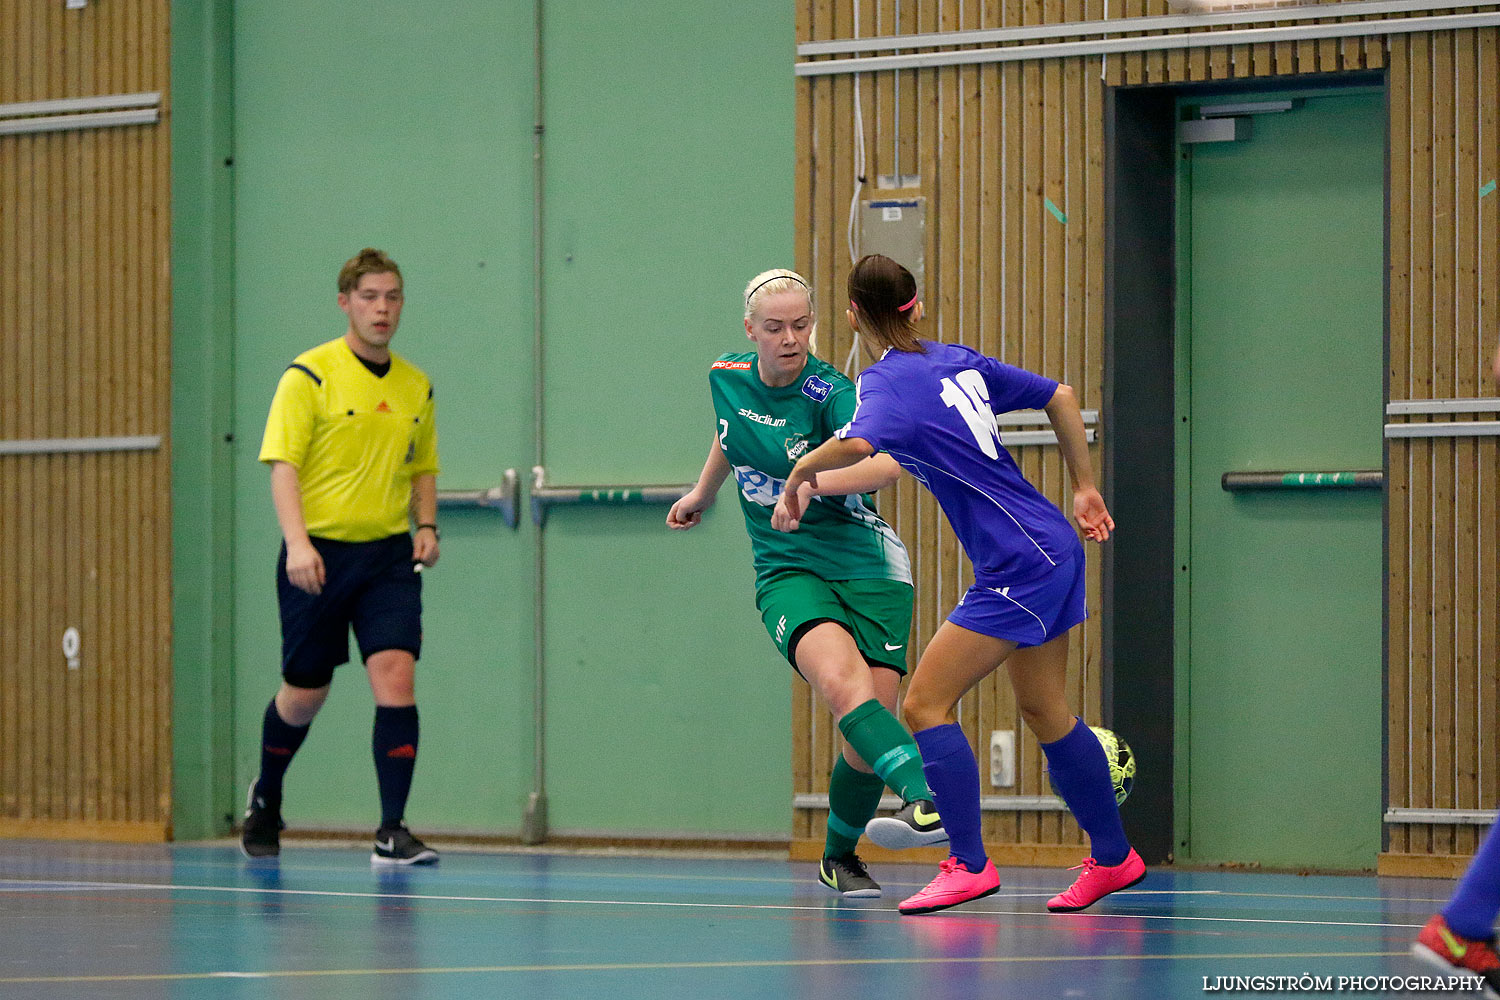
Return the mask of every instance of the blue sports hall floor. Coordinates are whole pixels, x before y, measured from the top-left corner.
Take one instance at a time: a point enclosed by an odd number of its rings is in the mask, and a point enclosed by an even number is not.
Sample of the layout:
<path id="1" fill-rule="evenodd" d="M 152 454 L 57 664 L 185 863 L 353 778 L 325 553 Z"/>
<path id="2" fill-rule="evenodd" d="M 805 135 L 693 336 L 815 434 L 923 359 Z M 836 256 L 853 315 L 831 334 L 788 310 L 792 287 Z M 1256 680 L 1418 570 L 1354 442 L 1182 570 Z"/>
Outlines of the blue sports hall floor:
<path id="1" fill-rule="evenodd" d="M 0 840 L 0 998 L 528 998 L 867 998 L 1198 997 L 1228 993 L 1234 977 L 1331 976 L 1338 996 L 1338 978 L 1430 975 L 1406 955 L 1411 938 L 1452 888 L 1448 881 L 1154 869 L 1140 885 L 1079 914 L 1049 915 L 1044 900 L 1072 880 L 1065 870 L 1003 869 L 999 894 L 940 914 L 901 918 L 895 904 L 934 873 L 929 866 L 882 864 L 871 869 L 886 889 L 882 899 L 841 900 L 814 880 L 814 867 L 765 857 L 517 851 L 445 852 L 438 867 L 373 871 L 367 848 L 288 844 L 278 861 L 249 863 L 231 843 L 134 846 Z M 1363 996 L 1404 992 L 1365 985 Z"/>

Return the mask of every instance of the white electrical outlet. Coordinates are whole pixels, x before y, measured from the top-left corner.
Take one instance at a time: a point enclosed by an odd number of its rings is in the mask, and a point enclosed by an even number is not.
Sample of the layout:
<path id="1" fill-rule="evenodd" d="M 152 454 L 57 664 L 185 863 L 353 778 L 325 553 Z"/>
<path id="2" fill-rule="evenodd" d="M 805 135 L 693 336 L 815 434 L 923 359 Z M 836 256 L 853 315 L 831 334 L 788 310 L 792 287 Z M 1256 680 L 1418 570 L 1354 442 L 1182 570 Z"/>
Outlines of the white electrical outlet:
<path id="1" fill-rule="evenodd" d="M 990 782 L 992 787 L 1003 788 L 1013 787 L 1015 783 L 1015 730 L 996 730 L 991 733 L 990 748 Z"/>

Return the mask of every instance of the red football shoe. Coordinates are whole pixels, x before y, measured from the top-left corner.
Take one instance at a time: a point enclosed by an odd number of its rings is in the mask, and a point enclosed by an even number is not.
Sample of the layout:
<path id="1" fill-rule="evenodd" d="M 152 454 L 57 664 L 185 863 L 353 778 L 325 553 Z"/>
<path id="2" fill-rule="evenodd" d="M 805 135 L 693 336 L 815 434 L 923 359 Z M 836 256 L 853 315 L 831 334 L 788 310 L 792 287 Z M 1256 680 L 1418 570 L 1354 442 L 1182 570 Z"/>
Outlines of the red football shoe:
<path id="1" fill-rule="evenodd" d="M 1410 950 L 1413 956 L 1435 968 L 1448 973 L 1459 972 L 1477 976 L 1483 981 L 1482 996 L 1491 997 L 1500 996 L 1500 958 L 1496 955 L 1494 939 L 1484 940 L 1469 939 L 1452 931 L 1441 914 L 1435 914 L 1422 929 Z"/>
<path id="2" fill-rule="evenodd" d="M 1054 912 L 1073 912 L 1085 909 L 1110 893 L 1134 886 L 1145 877 L 1146 869 L 1143 862 L 1132 848 L 1124 862 L 1115 866 L 1100 866 L 1094 858 L 1088 858 L 1080 867 L 1083 871 L 1070 888 L 1046 902 L 1047 908 Z"/>
<path id="3" fill-rule="evenodd" d="M 933 912 L 996 893 L 1000 886 L 1000 879 L 992 861 L 988 860 L 979 873 L 971 873 L 963 863 L 951 856 L 940 864 L 940 872 L 926 887 L 899 904 L 898 909 L 903 914 L 911 915 Z"/>

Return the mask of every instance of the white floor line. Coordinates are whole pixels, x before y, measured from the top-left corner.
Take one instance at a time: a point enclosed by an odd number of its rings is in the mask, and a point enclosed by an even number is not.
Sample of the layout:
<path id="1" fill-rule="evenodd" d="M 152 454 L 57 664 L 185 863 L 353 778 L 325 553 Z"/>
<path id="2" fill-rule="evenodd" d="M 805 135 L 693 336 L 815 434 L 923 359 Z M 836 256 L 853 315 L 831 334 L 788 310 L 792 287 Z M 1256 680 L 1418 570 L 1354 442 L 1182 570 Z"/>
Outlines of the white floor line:
<path id="1" fill-rule="evenodd" d="M 595 879 L 661 879 L 687 881 L 736 882 L 796 885 L 806 881 L 816 881 L 816 864 L 808 863 L 807 877 L 772 878 L 716 874 L 704 875 L 663 872 L 605 872 L 583 871 L 563 873 L 563 877 Z M 102 869 L 148 869 L 153 872 L 172 870 L 194 869 L 220 871 L 247 871 L 247 862 L 241 858 L 235 861 L 217 862 L 195 861 L 170 863 L 161 861 L 90 861 L 72 866 Z M 315 865 L 296 862 L 291 863 L 273 858 L 271 865 L 281 864 L 280 870 L 286 874 L 346 874 L 361 871 L 353 865 Z M 445 873 L 440 870 L 436 874 L 447 874 L 459 878 L 530 877 L 532 873 L 521 868 L 484 874 L 468 871 Z M 3 870 L 4 857 L 0 855 L 0 870 Z M 256 870 L 251 862 L 248 870 Z M 914 885 L 920 888 L 925 882 Z"/>
<path id="2" fill-rule="evenodd" d="M 1357 901 L 1384 903 L 1412 902 L 1439 905 L 1446 903 L 1451 892 L 1452 880 L 1428 880 L 1441 883 L 1442 891 L 1431 897 L 1398 897 L 1285 893 L 1265 893 L 1215 889 L 1199 890 L 1128 890 L 1131 894 L 1153 892 L 1175 895 L 1217 895 L 1235 897 Z M 808 880 L 800 877 L 777 878 L 667 873 L 595 872 L 566 873 L 568 877 L 600 879 L 624 879 L 761 883 L 784 885 L 798 885 Z M 165 868 L 188 866 L 196 868 L 232 871 L 244 870 L 244 860 L 224 861 L 200 860 L 176 861 L 119 858 L 66 861 L 65 863 L 103 868 Z M 290 863 L 283 870 L 290 874 L 343 874 L 356 870 L 348 866 Z M 467 857 L 490 855 L 509 858 L 529 856 L 519 851 L 466 851 L 458 852 Z M 1067 887 L 1016 885 L 1008 888 L 1052 895 Z M 920 889 L 928 883 L 881 879 L 884 887 Z M 295 848 L 312 852 L 351 849 L 343 846 L 334 847 L 321 842 L 313 842 Z M 7 861 L 34 864 L 36 859 L 25 856 L 0 854 L 0 867 Z M 525 877 L 526 873 L 518 870 L 498 874 Z M 621 855 L 625 857 L 658 857 L 654 855 Z M 583 854 L 578 856 L 597 860 L 597 855 Z M 464 872 L 455 875 L 466 878 L 474 873 Z M 1169 870 L 1157 869 L 1164 874 L 1175 874 Z M 1347 876 L 1360 879 L 1376 876 Z M 749 863 L 762 859 L 744 858 Z M 1002 889 L 1001 896 L 1012 895 Z"/>
<path id="3" fill-rule="evenodd" d="M 57 884 L 49 882 L 36 883 L 25 888 L 6 888 L 3 883 L 7 881 L 16 881 L 0 879 L 0 893 L 9 892 L 45 892 L 68 893 L 90 891 L 95 891 L 103 887 L 87 884 Z"/>
<path id="4" fill-rule="evenodd" d="M 802 912 L 828 912 L 830 905 L 759 904 L 637 900 L 554 898 L 367 892 L 227 886 L 208 886 L 150 883 L 128 883 L 44 880 L 29 883 L 25 880 L 0 879 L 0 893 L 34 891 L 33 887 L 89 889 L 123 889 L 260 895 L 458 902 L 482 902 L 537 905 L 577 905 L 698 909 L 764 910 Z M 1196 916 L 1162 914 L 1076 913 L 1056 916 L 1106 919 L 1265 924 L 1307 926 L 1419 929 L 1423 924 L 1353 921 L 1328 921 L 1297 919 Z M 955 916 L 999 915 L 1035 917 L 1041 915 L 1038 911 L 1013 911 L 970 908 L 952 911 Z M 870 907 L 867 912 L 882 912 L 881 908 Z"/>
<path id="5" fill-rule="evenodd" d="M 1313 893 L 1300 894 L 1290 893 L 1265 893 L 1224 890 L 1220 891 L 1221 895 L 1254 898 L 1277 898 L 1344 901 L 1361 901 L 1382 903 L 1411 902 L 1444 905 L 1450 897 L 1452 889 L 1452 882 L 1441 895 L 1430 897 L 1396 897 L 1374 896 L 1328 895 Z"/>
<path id="6" fill-rule="evenodd" d="M 309 978 L 518 973 L 621 972 L 780 968 L 844 968 L 857 967 L 1022 965 L 1036 963 L 1074 963 L 1078 964 L 1153 961 L 1174 962 L 1296 960 L 1339 958 L 1386 958 L 1404 955 L 1404 951 L 1374 951 L 1370 952 L 1320 952 L 1126 955 L 1118 954 L 1076 955 L 933 956 L 719 961 L 542 964 L 495 966 L 353 969 L 275 970 L 260 972 L 215 971 L 191 973 L 173 973 L 18 977 L 0 978 L 0 984 L 45 983 L 84 983 L 178 981 L 230 978 L 257 979 L 305 979 Z"/>
<path id="7" fill-rule="evenodd" d="M 1127 896 L 1184 896 L 1221 895 L 1217 890 L 1141 890 L 1132 889 L 1118 891 L 1112 895 L 1116 898 Z M 1064 886 L 1054 889 L 1046 889 L 1038 891 L 1010 892 L 1003 889 L 995 894 L 995 898 L 1049 898 L 1068 888 Z M 883 882 L 882 886 L 892 884 Z"/>
<path id="8" fill-rule="evenodd" d="M 1109 918 L 1125 920 L 1163 920 L 1195 922 L 1239 923 L 1308 926 L 1420 929 L 1424 923 L 1400 923 L 1365 921 L 1333 921 L 1269 918 L 1226 917 L 1127 913 L 1091 913 L 1081 912 L 1054 915 L 1060 918 L 1072 917 Z M 1035 915 L 1034 911 L 1010 911 L 967 908 L 961 911 L 952 911 L 969 915 Z"/>

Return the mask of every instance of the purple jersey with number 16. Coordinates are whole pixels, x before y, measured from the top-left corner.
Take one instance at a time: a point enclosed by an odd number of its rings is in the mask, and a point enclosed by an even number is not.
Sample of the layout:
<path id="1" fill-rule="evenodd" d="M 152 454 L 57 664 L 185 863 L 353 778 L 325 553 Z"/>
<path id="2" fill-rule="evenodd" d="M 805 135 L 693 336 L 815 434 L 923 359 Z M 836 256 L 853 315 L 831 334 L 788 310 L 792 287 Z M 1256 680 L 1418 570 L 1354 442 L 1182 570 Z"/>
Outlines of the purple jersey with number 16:
<path id="1" fill-rule="evenodd" d="M 964 346 L 922 341 L 925 353 L 890 350 L 860 375 L 857 384 L 857 406 L 852 420 L 836 433 L 842 438 L 858 437 L 892 456 L 934 494 L 974 566 L 977 584 L 1000 586 L 1029 582 L 1082 552 L 1075 529 L 1059 509 L 1026 480 L 1000 441 L 993 414 L 1019 409 L 1042 408 L 1052 399 L 1059 382 L 995 360 Z"/>

